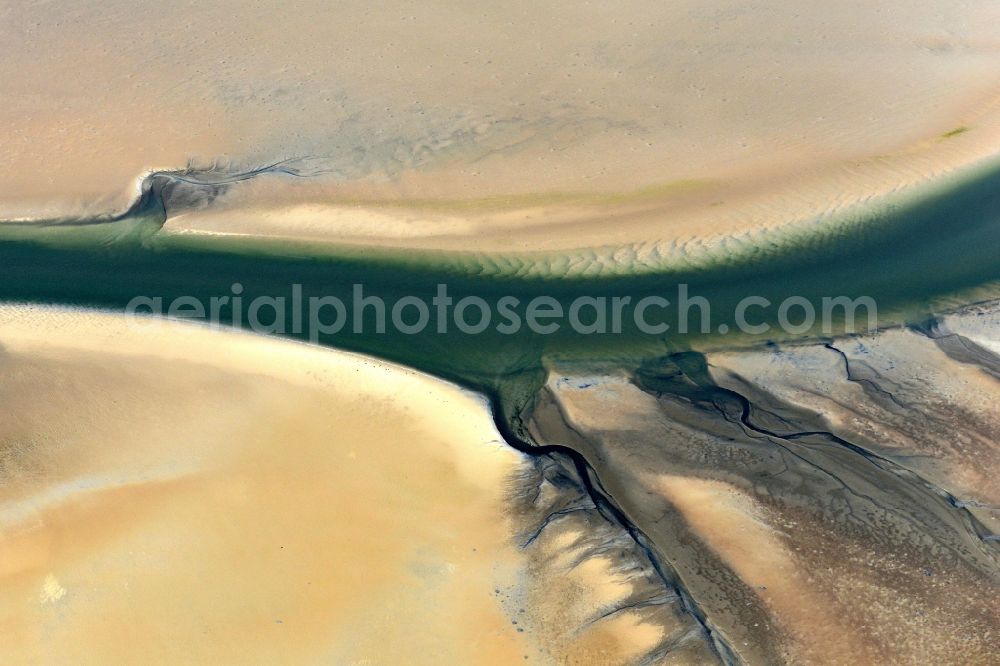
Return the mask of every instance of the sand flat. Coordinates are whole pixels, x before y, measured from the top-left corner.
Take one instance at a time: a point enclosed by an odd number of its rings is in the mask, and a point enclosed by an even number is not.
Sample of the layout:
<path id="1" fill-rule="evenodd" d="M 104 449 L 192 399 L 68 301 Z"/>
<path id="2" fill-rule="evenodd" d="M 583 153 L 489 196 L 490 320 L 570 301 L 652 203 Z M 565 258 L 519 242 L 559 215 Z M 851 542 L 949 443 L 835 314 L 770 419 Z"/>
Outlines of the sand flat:
<path id="1" fill-rule="evenodd" d="M 0 648 L 0 659 L 23 663 L 244 663 L 258 660 L 355 664 L 386 663 L 560 663 L 629 664 L 658 653 L 678 664 L 718 663 L 710 645 L 628 534 L 597 512 L 572 474 L 553 459 L 528 457 L 502 442 L 483 398 L 418 372 L 359 355 L 203 325 L 32 305 L 3 305 L 0 319 L 0 621 L 8 638 Z M 584 504 L 564 522 L 552 519 L 567 501 Z"/>
<path id="2" fill-rule="evenodd" d="M 710 627 L 719 632 L 738 659 L 746 663 L 917 663 L 988 664 L 992 660 L 996 620 L 996 554 L 963 508 L 942 500 L 942 494 L 914 474 L 873 465 L 855 452 L 823 436 L 823 424 L 804 421 L 816 415 L 777 410 L 749 379 L 738 388 L 750 406 L 744 421 L 736 395 L 701 382 L 691 365 L 673 365 L 665 358 L 662 369 L 646 368 L 636 375 L 607 366 L 566 363 L 553 364 L 545 387 L 536 399 L 531 418 L 532 433 L 540 442 L 567 441 L 593 461 L 605 487 L 646 535 L 664 564 L 671 566 Z M 811 432 L 800 438 L 794 431 Z"/>
<path id="3" fill-rule="evenodd" d="M 631 2 L 614 6 L 516 3 L 497 8 L 391 3 L 376 9 L 365 3 L 304 3 L 291 12 L 272 2 L 242 8 L 236 21 L 227 7 L 84 3 L 67 12 L 34 2 L 3 9 L 0 72 L 6 95 L 0 114 L 0 144 L 9 164 L 0 178 L 0 217 L 34 219 L 97 214 L 127 209 L 142 175 L 158 169 L 233 173 L 285 161 L 293 171 L 271 182 L 236 185 L 199 211 L 177 211 L 167 228 L 176 232 L 247 234 L 355 244 L 513 252 L 633 244 L 639 261 L 651 261 L 674 245 L 694 254 L 702 244 L 766 239 L 742 235 L 790 223 L 806 224 L 970 167 L 994 155 L 997 135 L 997 8 L 993 3 L 853 4 L 803 10 L 789 1 L 758 9 L 724 1 L 670 3 Z"/>
<path id="4" fill-rule="evenodd" d="M 515 581 L 519 563 L 502 507 L 507 477 L 525 463 L 523 457 L 499 442 L 481 399 L 429 377 L 361 357 L 190 326 L 148 322 L 138 331 L 114 316 L 5 306 L 0 314 L 3 490 L 0 494 L 0 617 L 5 628 L 4 659 L 17 662 L 81 663 L 142 662 L 230 663 L 273 659 L 334 662 L 511 663 L 536 654 L 530 640 L 518 633 L 495 597 L 494 588 Z"/>

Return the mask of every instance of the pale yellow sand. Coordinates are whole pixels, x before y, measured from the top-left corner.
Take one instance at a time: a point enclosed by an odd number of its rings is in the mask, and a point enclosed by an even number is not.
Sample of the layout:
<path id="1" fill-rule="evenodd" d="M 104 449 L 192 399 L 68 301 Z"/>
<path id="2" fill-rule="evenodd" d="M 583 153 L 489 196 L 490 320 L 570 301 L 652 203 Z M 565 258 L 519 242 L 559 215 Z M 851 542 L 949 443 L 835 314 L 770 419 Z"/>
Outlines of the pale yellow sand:
<path id="1" fill-rule="evenodd" d="M 179 214 L 167 227 L 178 232 L 236 233 L 352 243 L 511 252 L 629 244 L 626 261 L 654 262 L 673 251 L 692 256 L 722 242 L 756 241 L 743 233 L 791 223 L 814 224 L 988 159 L 997 144 L 1000 61 L 995 30 L 1000 11 L 994 2 L 838 3 L 808 7 L 787 0 L 755 8 L 731 1 L 630 2 L 607 5 L 517 2 L 495 7 L 454 4 L 297 3 L 293 11 L 277 1 L 244 6 L 95 2 L 68 9 L 34 1 L 0 9 L 0 73 L 5 99 L 0 108 L 0 148 L 6 163 L 0 178 L 0 218 L 35 218 L 123 210 L 135 196 L 134 181 L 148 170 L 217 165 L 242 170 L 289 158 L 306 178 L 272 177 L 236 186 L 202 213 Z"/>
<path id="2" fill-rule="evenodd" d="M 481 399 L 417 373 L 351 355 L 188 326 L 148 325 L 138 332 L 112 316 L 5 307 L 0 310 L 0 406 L 0 625 L 5 629 L 0 658 L 5 663 L 516 663 L 535 653 L 531 643 L 511 625 L 493 589 L 514 582 L 520 557 L 509 540 L 503 498 L 507 477 L 524 459 L 500 442 Z"/>
<path id="3" fill-rule="evenodd" d="M 631 561 L 572 542 L 588 526 L 552 525 L 531 548 L 520 548 L 521 533 L 544 520 L 545 514 L 513 515 L 511 491 L 530 475 L 530 460 L 501 441 L 482 398 L 423 374 L 357 355 L 208 327 L 46 307 L 0 305 L 0 625 L 4 632 L 0 660 L 5 663 L 182 663 L 493 664 L 546 663 L 628 664 L 655 647 L 664 637 L 663 615 L 626 611 L 594 623 L 599 613 L 626 605 L 635 585 Z M 704 663 L 697 642 L 695 636 L 673 663 Z"/>

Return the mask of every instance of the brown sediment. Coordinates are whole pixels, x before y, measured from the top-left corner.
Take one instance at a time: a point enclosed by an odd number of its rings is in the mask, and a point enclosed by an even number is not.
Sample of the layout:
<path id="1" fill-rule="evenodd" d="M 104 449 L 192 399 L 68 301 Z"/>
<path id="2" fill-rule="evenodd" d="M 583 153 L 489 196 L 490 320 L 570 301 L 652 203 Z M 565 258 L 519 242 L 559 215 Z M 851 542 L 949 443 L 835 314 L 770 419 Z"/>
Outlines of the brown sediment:
<path id="1" fill-rule="evenodd" d="M 609 500 L 591 480 L 584 481 L 574 458 L 554 450 L 535 457 L 535 472 L 521 484 L 522 492 L 514 496 L 512 506 L 522 533 L 521 548 L 528 558 L 526 581 L 517 597 L 523 620 L 532 629 L 546 655 L 556 657 L 559 663 L 582 664 L 730 664 L 728 651 L 720 651 L 717 638 L 708 635 L 700 618 L 692 610 L 676 582 L 652 556 L 644 542 L 637 540 L 633 525 L 621 523 L 618 516 L 608 514 Z"/>
<path id="2" fill-rule="evenodd" d="M 990 663 L 996 644 L 998 609 L 994 594 L 1000 573 L 993 545 L 982 539 L 983 522 L 932 482 L 851 441 L 846 432 L 779 401 L 749 380 L 737 391 L 716 386 L 692 353 L 643 369 L 635 381 L 627 372 L 568 364 L 555 365 L 531 419 L 538 442 L 567 442 L 592 462 L 609 493 L 649 539 L 653 551 L 671 566 L 710 626 L 725 639 L 737 658 L 749 663 Z"/>
<path id="3" fill-rule="evenodd" d="M 1000 531 L 1000 488 L 993 464 L 1000 425 L 995 407 L 1000 390 L 998 375 L 996 303 L 988 303 L 958 311 L 920 327 L 892 329 L 825 342 L 813 342 L 737 352 L 713 352 L 708 358 L 713 378 L 722 386 L 745 393 L 758 405 L 799 410 L 845 437 L 919 475 L 976 515 L 988 532 Z"/>

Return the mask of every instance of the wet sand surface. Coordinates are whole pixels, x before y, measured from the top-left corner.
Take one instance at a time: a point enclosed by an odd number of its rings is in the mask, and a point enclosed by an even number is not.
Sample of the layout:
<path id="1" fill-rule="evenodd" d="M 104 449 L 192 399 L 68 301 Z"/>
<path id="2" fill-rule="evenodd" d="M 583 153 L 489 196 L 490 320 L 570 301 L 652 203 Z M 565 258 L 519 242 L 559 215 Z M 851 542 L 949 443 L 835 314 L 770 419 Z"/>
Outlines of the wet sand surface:
<path id="1" fill-rule="evenodd" d="M 870 336 L 711 354 L 680 353 L 632 373 L 607 367 L 555 363 L 531 413 L 532 432 L 538 442 L 565 442 L 583 453 L 606 482 L 607 489 L 676 574 L 709 625 L 743 663 L 908 663 L 989 664 L 1000 645 L 1000 553 L 997 548 L 995 401 L 1000 390 L 996 370 L 997 306 L 993 304 L 941 318 L 921 330 L 893 329 Z"/>
<path id="2" fill-rule="evenodd" d="M 424 375 L 360 356 L 185 324 L 129 321 L 119 316 L 19 306 L 0 308 L 0 398 L 6 409 L 0 432 L 0 622 L 6 629 L 1 658 L 12 663 L 244 663 L 248 660 L 293 663 L 546 663 L 626 664 L 657 650 L 673 652 L 670 663 L 703 663 L 713 655 L 686 614 L 666 605 L 662 582 L 618 527 L 584 510 L 561 525 L 547 516 L 584 492 L 570 469 L 555 475 L 501 441 L 481 398 Z M 636 599 L 655 603 L 630 609 Z"/>

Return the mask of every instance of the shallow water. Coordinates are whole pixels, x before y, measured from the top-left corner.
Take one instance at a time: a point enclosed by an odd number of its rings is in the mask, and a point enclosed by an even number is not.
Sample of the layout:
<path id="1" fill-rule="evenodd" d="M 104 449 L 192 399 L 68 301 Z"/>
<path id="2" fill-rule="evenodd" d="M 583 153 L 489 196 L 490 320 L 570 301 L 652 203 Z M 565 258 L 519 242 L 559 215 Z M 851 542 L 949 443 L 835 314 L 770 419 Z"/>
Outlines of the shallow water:
<path id="1" fill-rule="evenodd" d="M 524 301 L 541 295 L 557 298 L 565 311 L 576 297 L 631 297 L 635 301 L 654 294 L 674 301 L 678 285 L 687 284 L 690 295 L 706 297 L 711 307 L 710 330 L 700 331 L 700 309 L 689 309 L 688 334 L 681 333 L 676 308 L 647 310 L 647 321 L 671 326 L 666 334 L 643 333 L 626 313 L 620 333 L 580 334 L 564 322 L 557 333 L 542 336 L 523 327 L 513 334 L 501 334 L 492 326 L 476 336 L 462 333 L 451 324 L 447 333 L 438 333 L 434 324 L 411 336 L 388 326 L 386 333 L 374 333 L 374 319 L 366 320 L 363 333 L 354 333 L 350 307 L 345 327 L 335 335 L 318 335 L 318 343 L 383 356 L 480 388 L 497 388 L 505 376 L 540 368 L 544 356 L 616 361 L 634 365 L 677 349 L 730 347 L 792 337 L 776 328 L 776 305 L 788 297 L 805 297 L 820 311 L 822 297 L 872 297 L 878 305 L 878 326 L 920 321 L 933 311 L 999 292 L 1000 266 L 995 250 L 1000 244 L 1000 169 L 989 169 L 946 190 L 927 193 L 920 200 L 871 212 L 869 217 L 840 227 L 819 226 L 817 234 L 740 254 L 728 261 L 664 267 L 657 272 L 633 275 L 545 278 L 544 257 L 511 255 L 509 267 L 535 264 L 537 271 L 494 270 L 501 259 L 467 254 L 307 247 L 303 244 L 219 236 L 179 235 L 162 232 L 163 208 L 156 191 L 131 212 L 118 219 L 35 224 L 0 224 L 0 298 L 121 309 L 135 296 L 163 297 L 165 304 L 180 296 L 194 296 L 208 306 L 212 296 L 233 296 L 232 284 L 240 283 L 244 304 L 259 296 L 291 297 L 293 284 L 301 285 L 303 299 L 333 295 L 349 303 L 353 284 L 362 283 L 365 296 L 381 296 L 390 305 L 403 296 L 417 296 L 429 304 L 441 282 L 456 301 L 465 296 L 480 296 L 494 307 L 502 296 L 512 295 Z M 752 322 L 772 325 L 764 335 L 739 334 L 732 316 L 737 302 L 748 296 L 766 297 L 775 306 L 752 310 Z M 295 329 L 292 310 L 286 307 L 285 333 L 307 340 L 309 331 Z M 220 311 L 221 322 L 233 323 L 233 310 L 225 305 Z M 833 321 L 827 333 L 843 332 L 843 322 Z M 733 332 L 719 336 L 720 324 Z M 807 334 L 821 333 L 818 325 Z"/>

